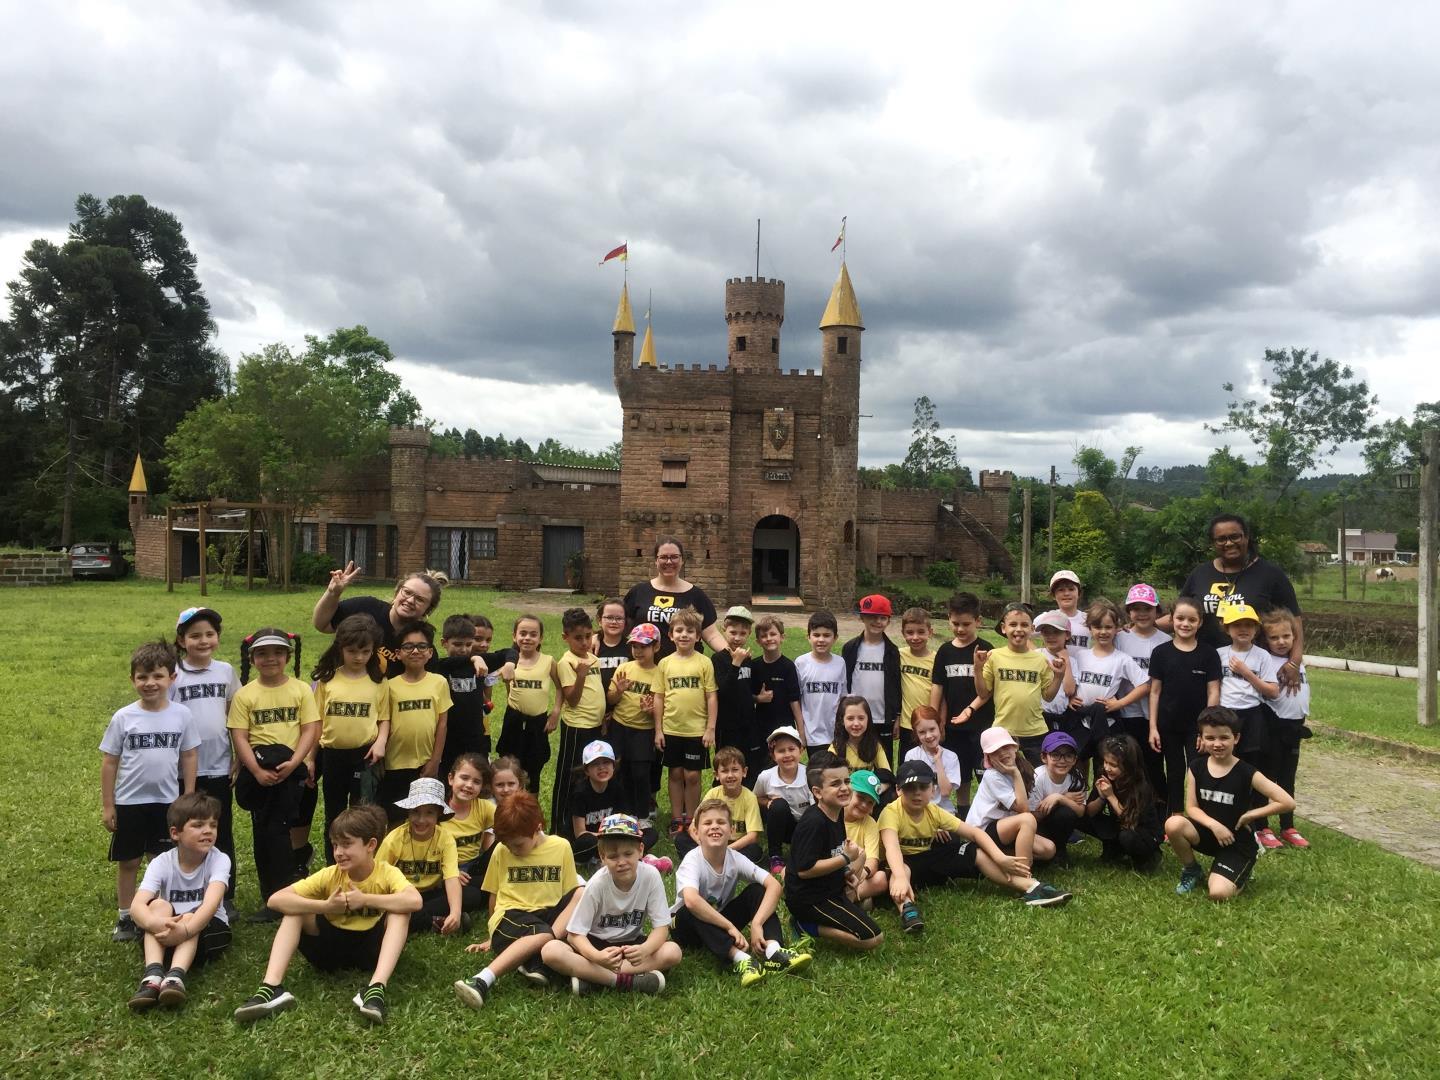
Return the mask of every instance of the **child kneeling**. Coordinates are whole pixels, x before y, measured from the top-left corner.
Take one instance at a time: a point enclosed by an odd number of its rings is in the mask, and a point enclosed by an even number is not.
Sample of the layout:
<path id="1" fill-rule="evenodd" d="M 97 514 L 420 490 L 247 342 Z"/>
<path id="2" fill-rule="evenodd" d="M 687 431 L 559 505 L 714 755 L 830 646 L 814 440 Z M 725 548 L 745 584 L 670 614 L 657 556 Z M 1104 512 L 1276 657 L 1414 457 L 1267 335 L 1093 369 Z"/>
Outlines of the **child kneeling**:
<path id="1" fill-rule="evenodd" d="M 602 987 L 652 994 L 662 991 L 666 984 L 663 972 L 675 967 L 682 959 L 680 947 L 668 939 L 671 916 L 660 871 L 642 861 L 645 849 L 643 832 L 636 817 L 615 813 L 601 820 L 596 830 L 598 854 L 603 865 L 589 880 L 567 925 L 567 937 L 550 940 L 541 949 L 541 959 L 548 968 L 570 978 L 572 992 L 578 996 Z M 647 918 L 651 926 L 648 936 L 642 929 Z"/>
<path id="2" fill-rule="evenodd" d="M 384 810 L 373 804 L 344 809 L 333 821 L 329 830 L 336 863 L 270 895 L 268 905 L 283 917 L 275 936 L 261 987 L 233 1013 L 238 1022 L 249 1023 L 294 1007 L 296 998 L 283 987 L 284 976 L 297 948 L 316 970 L 327 972 L 345 969 L 372 970 L 370 982 L 351 999 L 362 1016 L 373 1023 L 383 1023 L 387 1015 L 385 988 L 404 947 L 409 927 L 409 916 L 421 907 L 421 895 L 395 866 L 376 860 L 376 852 L 388 825 Z"/>

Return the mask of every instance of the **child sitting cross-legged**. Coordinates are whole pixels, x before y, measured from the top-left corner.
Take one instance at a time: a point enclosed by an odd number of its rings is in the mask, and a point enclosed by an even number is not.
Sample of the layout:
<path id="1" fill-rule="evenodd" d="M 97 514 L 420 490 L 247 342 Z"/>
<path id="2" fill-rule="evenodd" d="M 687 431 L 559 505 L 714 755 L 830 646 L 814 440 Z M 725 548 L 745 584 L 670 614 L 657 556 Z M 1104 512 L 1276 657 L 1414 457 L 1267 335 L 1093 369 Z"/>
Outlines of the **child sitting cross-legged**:
<path id="1" fill-rule="evenodd" d="M 376 860 L 376 853 L 387 824 L 384 810 L 369 804 L 343 810 L 331 824 L 330 835 L 336 863 L 272 894 L 267 904 L 281 915 L 262 984 L 233 1014 L 238 1023 L 253 1022 L 294 1007 L 296 1001 L 282 982 L 297 948 L 316 970 L 371 969 L 370 981 L 352 1000 L 362 1016 L 374 1023 L 383 1023 L 387 1013 L 385 988 L 403 949 L 408 932 L 410 914 L 421 908 L 420 894 L 393 865 Z"/>
<path id="2" fill-rule="evenodd" d="M 844 819 L 847 838 L 862 850 L 864 857 L 863 865 L 847 879 L 846 896 L 867 911 L 873 910 L 874 898 L 885 894 L 888 887 L 888 876 L 881 866 L 882 848 L 878 826 L 874 814 L 881 796 L 882 784 L 879 777 L 871 770 L 859 769 L 850 774 L 851 797 L 844 809 Z"/>
<path id="3" fill-rule="evenodd" d="M 714 773 L 715 785 L 706 792 L 704 800 L 722 799 L 730 809 L 734 835 L 730 847 L 755 862 L 760 863 L 763 857 L 760 841 L 761 811 L 754 792 L 744 786 L 747 770 L 747 754 L 737 747 L 727 746 L 719 749 L 714 756 Z M 688 833 L 676 837 L 677 849 L 684 855 L 696 845 Z"/>
<path id="4" fill-rule="evenodd" d="M 458 861 L 458 850 L 454 834 L 438 826 L 455 813 L 444 799 L 445 789 L 441 780 L 422 777 L 411 782 L 408 797 L 395 803 L 396 807 L 406 812 L 407 820 L 387 834 L 376 857 L 397 867 L 420 893 L 423 907 L 410 917 L 410 933 L 433 930 L 447 936 L 469 927 L 464 911 L 478 909 L 481 901 L 480 889 L 474 885 L 462 885 Z"/>
<path id="5" fill-rule="evenodd" d="M 566 928 L 566 937 L 548 940 L 540 952 L 546 967 L 570 978 L 572 992 L 577 996 L 603 987 L 656 995 L 666 986 L 664 973 L 682 960 L 680 947 L 668 939 L 671 916 L 660 871 L 643 861 L 645 839 L 637 819 L 627 814 L 613 814 L 600 821 L 596 829 L 599 858 L 603 865 L 588 881 Z M 646 920 L 651 924 L 648 934 L 643 930 Z"/>

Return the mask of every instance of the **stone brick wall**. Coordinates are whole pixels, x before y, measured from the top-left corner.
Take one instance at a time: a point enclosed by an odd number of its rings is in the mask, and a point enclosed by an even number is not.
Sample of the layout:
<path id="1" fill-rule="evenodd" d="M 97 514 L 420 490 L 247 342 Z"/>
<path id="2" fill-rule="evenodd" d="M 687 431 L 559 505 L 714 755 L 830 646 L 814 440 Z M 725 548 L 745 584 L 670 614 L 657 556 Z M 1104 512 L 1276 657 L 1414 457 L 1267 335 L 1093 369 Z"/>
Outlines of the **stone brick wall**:
<path id="1" fill-rule="evenodd" d="M 54 585 L 72 582 L 71 560 L 68 552 L 54 553 L 14 554 L 0 555 L 0 585 L 15 587 Z"/>
<path id="2" fill-rule="evenodd" d="M 165 517 L 148 516 L 132 520 L 132 533 L 135 545 L 133 564 L 136 575 L 143 578 L 163 580 L 165 576 Z M 171 534 L 171 561 L 172 571 L 178 579 L 180 564 L 181 534 Z"/>

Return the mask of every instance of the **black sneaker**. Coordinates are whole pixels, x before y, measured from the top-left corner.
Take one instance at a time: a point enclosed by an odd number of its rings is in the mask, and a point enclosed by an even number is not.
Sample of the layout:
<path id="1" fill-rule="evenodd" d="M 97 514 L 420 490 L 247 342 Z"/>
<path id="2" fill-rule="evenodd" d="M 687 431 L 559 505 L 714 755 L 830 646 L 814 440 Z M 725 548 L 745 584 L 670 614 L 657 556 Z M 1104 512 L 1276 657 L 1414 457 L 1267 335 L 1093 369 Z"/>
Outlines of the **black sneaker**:
<path id="1" fill-rule="evenodd" d="M 307 842 L 303 847 L 291 850 L 295 860 L 295 869 L 300 879 L 308 876 L 314 855 L 314 846 Z"/>
<path id="2" fill-rule="evenodd" d="M 537 958 L 526 962 L 517 969 L 519 974 L 533 985 L 540 988 L 547 988 L 551 985 L 549 969 Z"/>
<path id="3" fill-rule="evenodd" d="M 281 986 L 272 987 L 263 985 L 232 1014 L 238 1023 L 251 1023 L 293 1008 L 296 1003 L 295 997 Z"/>
<path id="4" fill-rule="evenodd" d="M 634 975 L 631 984 L 632 992 L 646 994 L 658 994 L 664 990 L 666 983 L 663 974 L 657 971 L 639 973 Z"/>
<path id="5" fill-rule="evenodd" d="M 1056 906 L 1064 905 L 1072 898 L 1071 894 L 1044 883 L 1037 883 L 1031 890 L 1019 897 L 1026 905 L 1039 907 Z"/>
<path id="6" fill-rule="evenodd" d="M 767 973 L 784 974 L 793 974 L 803 970 L 812 963 L 812 956 L 808 952 L 780 949 L 773 956 L 767 957 L 762 961 L 762 967 Z"/>
<path id="7" fill-rule="evenodd" d="M 925 924 L 923 918 L 916 902 L 912 900 L 904 903 L 901 907 L 900 912 L 903 930 L 907 933 L 923 932 Z"/>
<path id="8" fill-rule="evenodd" d="M 142 937 L 141 932 L 129 914 L 118 916 L 112 931 L 112 942 L 125 943 L 136 941 Z"/>
<path id="9" fill-rule="evenodd" d="M 149 977 L 141 981 L 138 988 L 127 1003 L 131 1011 L 138 1013 L 147 1011 L 154 1007 L 160 1000 L 160 991 L 161 979 L 153 977 Z"/>
<path id="10" fill-rule="evenodd" d="M 572 976 L 570 980 L 571 991 L 573 995 L 578 997 L 587 995 L 601 989 L 597 984 L 591 983 L 576 976 Z"/>
<path id="11" fill-rule="evenodd" d="M 352 1001 L 362 1017 L 374 1024 L 379 1025 L 386 1021 L 388 1010 L 385 998 L 385 986 L 377 983 L 366 987 L 356 994 Z"/>
<path id="12" fill-rule="evenodd" d="M 273 923 L 279 921 L 284 917 L 277 911 L 266 906 L 246 916 L 245 923 L 259 925 Z"/>
<path id="13" fill-rule="evenodd" d="M 469 1007 L 477 1010 L 481 1009 L 490 990 L 480 977 L 476 975 L 466 979 L 456 981 L 453 985 L 457 998 L 463 1003 Z"/>
<path id="14" fill-rule="evenodd" d="M 167 976 L 162 981 L 159 988 L 159 1005 L 169 1008 L 177 1008 L 185 1004 L 187 997 L 187 992 L 183 979 L 177 976 Z"/>

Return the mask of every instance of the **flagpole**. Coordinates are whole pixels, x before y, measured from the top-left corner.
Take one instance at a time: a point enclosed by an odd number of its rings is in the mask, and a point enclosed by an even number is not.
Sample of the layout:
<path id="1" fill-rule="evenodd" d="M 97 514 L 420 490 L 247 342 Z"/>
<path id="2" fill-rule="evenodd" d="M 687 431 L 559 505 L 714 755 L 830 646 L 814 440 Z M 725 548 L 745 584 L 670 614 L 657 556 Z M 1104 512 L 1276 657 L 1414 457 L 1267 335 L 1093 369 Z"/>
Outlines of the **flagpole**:
<path id="1" fill-rule="evenodd" d="M 842 264 L 846 263 L 846 257 L 848 248 L 847 227 L 848 218 L 842 215 Z"/>
<path id="2" fill-rule="evenodd" d="M 760 279 L 760 266 L 761 220 L 757 217 L 756 248 L 756 271 L 755 276 L 757 283 Z"/>

